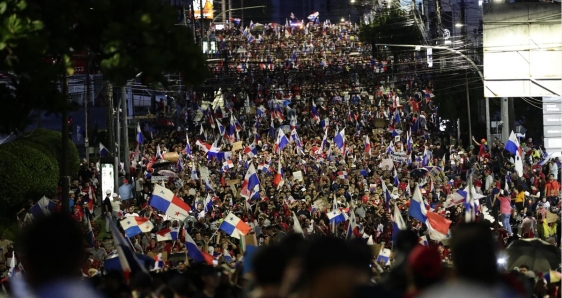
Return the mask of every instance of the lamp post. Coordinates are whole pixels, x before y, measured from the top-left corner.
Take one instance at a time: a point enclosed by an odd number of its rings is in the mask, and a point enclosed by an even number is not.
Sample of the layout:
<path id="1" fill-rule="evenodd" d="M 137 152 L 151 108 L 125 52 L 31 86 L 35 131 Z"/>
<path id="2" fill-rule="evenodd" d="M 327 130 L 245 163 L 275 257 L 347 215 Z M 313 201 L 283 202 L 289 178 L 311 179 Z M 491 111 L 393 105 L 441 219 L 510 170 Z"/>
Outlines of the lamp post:
<path id="1" fill-rule="evenodd" d="M 127 93 L 128 88 L 130 91 L 131 79 L 126 85 L 122 87 L 122 91 L 121 93 L 122 97 L 121 101 L 122 121 L 123 146 L 123 165 L 126 177 L 130 174 L 130 153 L 128 131 L 128 111 L 127 113 L 128 105 L 127 100 L 133 101 L 132 92 L 129 100 Z M 141 72 L 135 76 L 135 80 L 143 73 Z"/>
<path id="2" fill-rule="evenodd" d="M 418 49 L 424 48 L 428 48 L 448 51 L 456 54 L 460 56 L 467 61 L 471 65 L 474 70 L 476 70 L 483 84 L 485 83 L 484 75 L 473 61 L 467 56 L 461 52 L 457 50 L 446 47 L 438 46 L 419 45 L 397 44 L 377 44 L 374 46 L 383 46 L 402 47 Z M 486 133 L 488 145 L 492 144 L 490 126 L 490 117 L 489 102 L 489 98 L 485 96 L 486 114 Z M 471 134 L 468 138 L 472 138 Z M 468 95 L 468 88 L 467 90 L 467 97 Z"/>

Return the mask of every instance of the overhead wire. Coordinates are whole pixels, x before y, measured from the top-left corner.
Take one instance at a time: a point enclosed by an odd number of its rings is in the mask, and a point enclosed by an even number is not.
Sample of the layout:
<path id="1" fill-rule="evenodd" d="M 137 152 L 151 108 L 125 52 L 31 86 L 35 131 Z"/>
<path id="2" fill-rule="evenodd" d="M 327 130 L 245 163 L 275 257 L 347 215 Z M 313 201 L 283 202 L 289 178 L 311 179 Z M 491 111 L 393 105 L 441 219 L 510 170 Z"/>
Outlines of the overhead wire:
<path id="1" fill-rule="evenodd" d="M 535 107 L 535 108 L 543 110 L 542 109 L 544 108 L 535 105 L 535 104 L 531 102 L 525 97 L 521 97 L 521 99 L 531 106 Z"/>

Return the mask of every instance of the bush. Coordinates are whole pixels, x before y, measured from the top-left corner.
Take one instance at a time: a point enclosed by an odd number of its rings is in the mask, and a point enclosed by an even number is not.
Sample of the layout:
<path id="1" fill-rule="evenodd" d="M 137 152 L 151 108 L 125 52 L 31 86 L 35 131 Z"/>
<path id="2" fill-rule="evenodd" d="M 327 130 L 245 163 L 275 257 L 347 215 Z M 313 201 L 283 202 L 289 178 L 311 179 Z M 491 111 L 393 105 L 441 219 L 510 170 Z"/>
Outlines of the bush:
<path id="1" fill-rule="evenodd" d="M 16 140 L 33 144 L 33 147 L 39 148 L 44 152 L 53 156 L 60 166 L 62 159 L 62 140 L 61 142 L 62 133 L 56 131 L 44 129 L 35 129 L 37 130 L 25 133 Z M 68 138 L 69 146 L 68 170 L 69 176 L 76 177 L 79 170 L 80 163 L 78 151 L 73 141 Z"/>
<path id="2" fill-rule="evenodd" d="M 55 158 L 41 149 L 28 143 L 16 140 L 6 144 L 0 145 L 0 153 L 3 157 L 0 163 L 0 195 L 9 205 L 21 203 L 28 199 L 37 200 L 44 195 L 51 196 L 55 194 L 57 189 L 59 178 L 59 168 Z"/>

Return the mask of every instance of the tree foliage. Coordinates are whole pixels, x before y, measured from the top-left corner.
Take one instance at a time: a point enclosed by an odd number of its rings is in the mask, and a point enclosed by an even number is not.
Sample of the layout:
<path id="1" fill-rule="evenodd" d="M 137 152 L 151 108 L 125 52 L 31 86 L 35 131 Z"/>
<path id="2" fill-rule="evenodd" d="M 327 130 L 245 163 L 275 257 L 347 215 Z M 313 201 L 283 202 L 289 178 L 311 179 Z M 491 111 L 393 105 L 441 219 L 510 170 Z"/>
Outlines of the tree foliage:
<path id="1" fill-rule="evenodd" d="M 100 68 L 105 78 L 119 87 L 142 72 L 143 83 L 155 85 L 167 83 L 165 75 L 169 73 L 180 73 L 186 85 L 200 84 L 206 75 L 205 59 L 195 43 L 190 28 L 176 25 L 177 11 L 171 7 L 155 0 L 125 0 L 115 1 L 107 0 L 85 1 L 63 0 L 52 1 L 30 0 L 6 0 L 0 3 L 0 70 L 12 74 L 10 86 L 0 85 L 0 100 L 5 108 L 0 111 L 0 133 L 23 131 L 29 122 L 29 115 L 32 110 L 42 110 L 58 112 L 69 108 L 67 98 L 61 91 L 60 84 L 63 75 L 73 73 L 73 69 L 71 57 L 79 52 L 87 51 L 94 64 Z"/>
<path id="2" fill-rule="evenodd" d="M 419 44 L 422 40 L 422 35 L 419 29 L 416 25 L 413 18 L 410 14 L 399 7 L 392 6 L 377 13 L 372 22 L 368 24 L 362 24 L 360 28 L 359 38 L 363 42 L 373 45 L 373 51 L 376 50 L 375 44 Z M 377 53 L 380 59 L 381 54 Z M 394 50 L 391 46 L 390 50 Z"/>
<path id="3" fill-rule="evenodd" d="M 36 130 L 24 133 L 12 142 L 0 145 L 0 155 L 3 157 L 0 162 L 0 204 L 9 206 L 20 205 L 28 199 L 36 200 L 44 196 L 53 196 L 56 192 L 59 180 L 59 165 L 61 161 L 62 134 L 60 132 L 44 129 L 36 129 Z M 73 175 L 77 175 L 79 167 L 79 158 L 78 151 L 73 142 L 69 138 L 69 172 Z"/>
<path id="4" fill-rule="evenodd" d="M 23 203 L 25 200 L 30 199 L 36 200 L 44 195 L 51 196 L 56 192 L 59 179 L 59 168 L 56 159 L 52 156 L 35 147 L 28 143 L 17 140 L 6 144 L 0 145 L 0 153 L 3 157 L 0 161 L 0 188 L 0 199 L 5 203 L 9 205 L 15 205 Z"/>
<path id="5" fill-rule="evenodd" d="M 45 129 L 37 129 L 31 132 L 28 132 L 20 136 L 16 140 L 19 142 L 23 142 L 38 149 L 56 159 L 58 164 L 62 164 L 62 133 L 56 131 Z M 78 151 L 73 141 L 67 138 L 69 151 L 68 162 L 68 169 L 71 176 L 76 176 L 78 172 L 80 164 L 79 155 Z"/>

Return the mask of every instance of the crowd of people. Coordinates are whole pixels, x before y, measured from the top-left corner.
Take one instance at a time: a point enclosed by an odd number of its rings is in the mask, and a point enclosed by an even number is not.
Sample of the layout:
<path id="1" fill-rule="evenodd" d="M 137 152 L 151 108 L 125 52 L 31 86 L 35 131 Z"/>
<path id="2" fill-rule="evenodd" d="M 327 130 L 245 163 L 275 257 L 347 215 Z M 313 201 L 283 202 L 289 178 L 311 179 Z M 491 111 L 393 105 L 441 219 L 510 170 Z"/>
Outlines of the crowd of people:
<path id="1" fill-rule="evenodd" d="M 523 239 L 539 239 L 556 250 L 560 247 L 560 160 L 549 156 L 531 138 L 520 144 L 523 166 L 517 169 L 508 145 L 496 139 L 492 145 L 473 137 L 469 145 L 442 131 L 430 80 L 405 71 L 423 66 L 403 58 L 398 67 L 370 56 L 371 49 L 356 39 L 357 26 L 331 23 L 290 26 L 267 25 L 261 30 L 235 28 L 214 33 L 226 58 L 211 66 L 215 77 L 232 76 L 244 87 L 221 90 L 210 99 L 194 89 L 168 109 L 161 106 L 157 121 L 140 122 L 136 148 L 131 153 L 131 168 L 123 170 L 118 190 L 101 189 L 99 164 L 83 162 L 71 195 L 72 220 L 58 215 L 29 221 L 23 231 L 20 250 L 8 250 L 8 241 L 0 239 L 0 246 L 6 243 L 4 265 L 15 264 L 38 298 L 61 291 L 60 297 L 70 297 L 79 290 L 94 297 L 350 297 L 470 297 L 557 297 L 560 272 L 559 263 L 538 269 L 533 263 L 498 263 L 507 246 Z M 14 296 L 23 295 L 16 282 L 3 285 Z M 76 274 L 75 268 L 82 268 L 83 282 L 67 280 Z M 401 76 L 392 76 L 391 72 L 400 69 Z M 33 208 L 33 201 L 22 214 Z"/>

